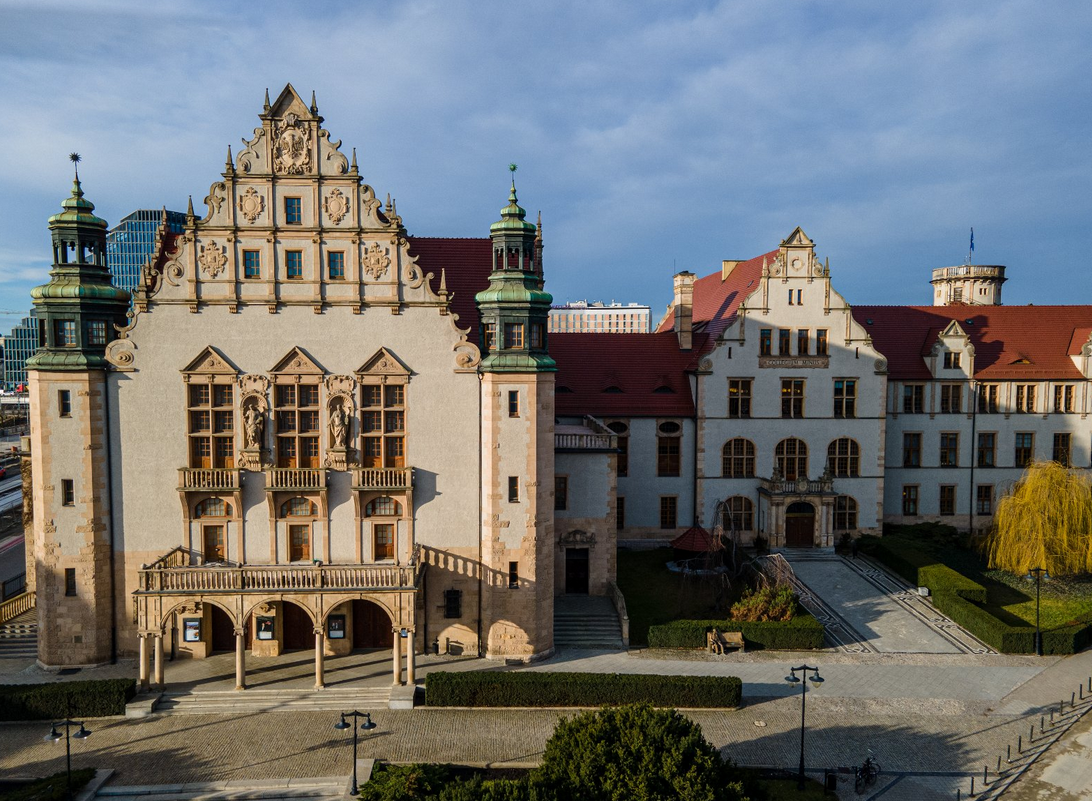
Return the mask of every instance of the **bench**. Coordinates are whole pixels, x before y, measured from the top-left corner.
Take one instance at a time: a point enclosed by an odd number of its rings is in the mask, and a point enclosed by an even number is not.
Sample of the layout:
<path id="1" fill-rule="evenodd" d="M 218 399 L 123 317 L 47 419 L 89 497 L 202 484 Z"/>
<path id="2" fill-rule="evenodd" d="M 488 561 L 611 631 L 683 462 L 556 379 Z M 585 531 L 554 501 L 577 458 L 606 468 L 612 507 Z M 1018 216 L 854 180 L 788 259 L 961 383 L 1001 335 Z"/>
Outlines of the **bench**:
<path id="1" fill-rule="evenodd" d="M 744 640 L 741 632 L 723 632 L 715 628 L 707 634 L 707 649 L 715 654 L 723 655 L 726 650 L 732 649 L 744 651 Z"/>

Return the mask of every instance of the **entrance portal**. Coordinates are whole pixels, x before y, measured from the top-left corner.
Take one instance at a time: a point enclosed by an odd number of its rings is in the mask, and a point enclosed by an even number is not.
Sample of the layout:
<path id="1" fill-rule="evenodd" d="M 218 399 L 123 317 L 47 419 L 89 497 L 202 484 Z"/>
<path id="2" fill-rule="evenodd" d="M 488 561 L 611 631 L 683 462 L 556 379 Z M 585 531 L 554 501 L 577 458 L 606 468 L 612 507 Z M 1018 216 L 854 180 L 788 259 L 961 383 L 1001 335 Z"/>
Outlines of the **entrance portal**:
<path id="1" fill-rule="evenodd" d="M 391 618 L 383 608 L 372 602 L 358 599 L 352 601 L 353 635 L 352 645 L 353 649 L 376 648 L 390 648 L 394 644 Z"/>
<path id="2" fill-rule="evenodd" d="M 235 638 L 234 627 L 230 618 L 224 610 L 214 604 L 208 604 L 211 611 L 210 617 L 211 623 L 211 652 L 235 651 Z"/>
<path id="3" fill-rule="evenodd" d="M 570 594 L 589 594 L 589 548 L 574 548 L 568 547 L 565 552 L 565 593 Z"/>
<path id="4" fill-rule="evenodd" d="M 313 650 L 315 641 L 314 628 L 310 615 L 301 607 L 291 602 L 285 601 L 281 604 L 283 619 L 283 650 Z"/>
<path id="5" fill-rule="evenodd" d="M 787 547 L 814 547 L 815 519 L 815 509 L 810 503 L 802 502 L 795 502 L 788 506 L 786 513 L 785 533 L 786 537 L 785 543 Z"/>

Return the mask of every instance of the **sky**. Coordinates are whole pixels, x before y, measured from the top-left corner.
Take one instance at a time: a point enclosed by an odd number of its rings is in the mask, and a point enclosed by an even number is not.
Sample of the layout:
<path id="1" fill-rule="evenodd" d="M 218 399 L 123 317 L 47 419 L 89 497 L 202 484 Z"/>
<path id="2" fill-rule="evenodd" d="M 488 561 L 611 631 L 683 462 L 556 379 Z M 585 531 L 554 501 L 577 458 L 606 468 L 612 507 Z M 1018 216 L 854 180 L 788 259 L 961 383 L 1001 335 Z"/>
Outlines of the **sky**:
<path id="1" fill-rule="evenodd" d="M 542 211 L 547 287 L 558 302 L 586 299 L 650 304 L 656 320 L 670 301 L 675 271 L 718 272 L 722 259 L 744 259 L 773 249 L 799 224 L 829 261 L 835 285 L 851 304 L 929 304 L 931 268 L 965 263 L 973 226 L 976 264 L 1007 264 L 1006 304 L 1092 303 L 1087 256 L 1092 210 L 1092 4 L 1086 0 L 880 3 L 875 2 L 606 0 L 526 3 L 451 0 L 349 3 L 0 0 L 0 97 L 8 110 L 0 130 L 0 311 L 26 313 L 30 288 L 47 280 L 50 254 L 47 220 L 71 188 L 70 151 L 80 152 L 83 189 L 111 225 L 136 208 L 184 209 L 191 194 L 197 210 L 222 169 L 226 152 L 256 127 L 266 87 L 274 98 L 288 81 L 307 99 L 314 89 L 326 128 L 346 153 L 356 146 L 361 174 L 381 198 L 390 192 L 411 235 L 484 237 L 506 202 L 510 162 L 518 163 L 519 200 L 532 217 Z M 0 333 L 18 317 L 0 313 Z"/>

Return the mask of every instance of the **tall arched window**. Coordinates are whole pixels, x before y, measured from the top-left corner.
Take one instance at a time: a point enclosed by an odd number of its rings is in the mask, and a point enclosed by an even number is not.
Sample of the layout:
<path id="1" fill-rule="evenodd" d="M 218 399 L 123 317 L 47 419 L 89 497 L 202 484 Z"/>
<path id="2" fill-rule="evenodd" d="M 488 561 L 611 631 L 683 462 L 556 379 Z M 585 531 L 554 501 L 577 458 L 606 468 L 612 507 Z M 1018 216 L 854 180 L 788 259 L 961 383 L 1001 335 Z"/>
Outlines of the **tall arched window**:
<path id="1" fill-rule="evenodd" d="M 834 477 L 855 477 L 859 476 L 860 449 L 858 443 L 849 438 L 840 438 L 831 442 L 828 448 L 828 469 Z"/>
<path id="2" fill-rule="evenodd" d="M 734 496 L 727 499 L 722 514 L 722 523 L 725 533 L 734 532 L 750 532 L 754 530 L 753 502 L 748 498 L 743 496 Z"/>
<path id="3" fill-rule="evenodd" d="M 858 526 L 858 508 L 856 500 L 850 496 L 840 495 L 835 498 L 834 511 L 834 529 L 838 531 L 844 531 L 855 530 Z"/>
<path id="4" fill-rule="evenodd" d="M 381 496 L 370 501 L 365 508 L 365 517 L 380 516 L 400 516 L 402 513 L 402 508 L 398 501 L 388 496 Z"/>
<path id="5" fill-rule="evenodd" d="M 194 509 L 194 518 L 217 517 L 231 517 L 233 513 L 232 506 L 220 498 L 208 498 L 197 504 Z"/>
<path id="6" fill-rule="evenodd" d="M 730 478 L 750 478 L 755 476 L 755 445 L 750 441 L 743 438 L 736 438 L 726 442 L 722 451 L 722 476 Z"/>
<path id="7" fill-rule="evenodd" d="M 808 453 L 806 443 L 796 438 L 787 438 L 778 443 L 775 450 L 775 464 L 783 479 L 790 481 L 794 481 L 800 478 L 807 478 L 807 463 Z"/>

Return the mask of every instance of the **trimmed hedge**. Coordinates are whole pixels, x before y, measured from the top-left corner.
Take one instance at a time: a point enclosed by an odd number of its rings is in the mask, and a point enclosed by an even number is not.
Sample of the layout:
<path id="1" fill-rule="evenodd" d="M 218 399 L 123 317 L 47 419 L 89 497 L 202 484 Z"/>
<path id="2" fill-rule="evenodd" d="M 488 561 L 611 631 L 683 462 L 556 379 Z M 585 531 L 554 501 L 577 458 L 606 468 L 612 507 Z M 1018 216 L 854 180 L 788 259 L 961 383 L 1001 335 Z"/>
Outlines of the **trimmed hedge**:
<path id="1" fill-rule="evenodd" d="M 740 705 L 742 681 L 735 677 L 536 672 L 430 672 L 425 679 L 425 706 L 494 707 L 585 707 L 628 704 L 644 702 L 658 707 L 711 708 L 734 708 Z"/>
<path id="2" fill-rule="evenodd" d="M 780 622 L 768 621 L 698 620 L 680 620 L 651 626 L 648 635 L 648 647 L 671 648 L 704 648 L 706 644 L 706 634 L 715 627 L 722 631 L 742 633 L 747 646 L 754 649 L 794 650 L 817 649 L 822 647 L 824 629 L 820 622 L 801 609 L 792 620 Z"/>
<path id="3" fill-rule="evenodd" d="M 108 679 L 25 685 L 0 685 L 0 720 L 8 721 L 62 719 L 68 716 L 76 718 L 89 718 L 124 714 L 126 703 L 136 695 L 136 682 L 132 679 Z"/>
<path id="4" fill-rule="evenodd" d="M 877 539 L 868 544 L 868 552 L 875 556 L 914 586 L 924 586 L 929 588 L 931 593 L 950 592 L 957 592 L 963 597 L 978 603 L 987 603 L 987 592 L 984 587 L 945 565 L 938 562 L 936 558 L 901 542 L 884 539 Z"/>

